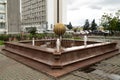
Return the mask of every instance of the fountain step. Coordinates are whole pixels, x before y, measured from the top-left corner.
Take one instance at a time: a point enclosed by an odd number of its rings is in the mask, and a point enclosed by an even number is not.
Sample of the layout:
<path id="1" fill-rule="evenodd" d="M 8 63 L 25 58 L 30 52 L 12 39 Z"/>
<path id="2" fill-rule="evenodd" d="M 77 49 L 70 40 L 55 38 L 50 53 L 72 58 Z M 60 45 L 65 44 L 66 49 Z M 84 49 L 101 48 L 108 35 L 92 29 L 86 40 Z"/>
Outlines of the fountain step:
<path id="1" fill-rule="evenodd" d="M 115 55 L 119 54 L 118 51 L 118 49 L 112 52 L 107 53 L 102 55 L 87 59 L 82 61 L 68 66 L 64 66 L 64 68 L 60 69 L 52 69 L 48 66 L 46 66 L 46 65 L 33 60 L 28 58 L 23 57 L 19 55 L 6 51 L 2 52 L 3 54 L 20 62 L 32 68 L 40 71 L 46 74 L 46 72 L 48 76 L 48 74 L 54 77 L 59 77 L 64 75 L 68 73 L 77 69 L 85 67 L 96 63 L 100 61 L 111 57 Z"/>
<path id="2" fill-rule="evenodd" d="M 18 50 L 15 49 L 15 50 L 11 48 L 6 48 L 2 50 L 7 51 L 14 54 L 25 57 L 30 59 L 41 63 L 49 66 L 52 68 L 63 68 L 65 66 L 75 63 L 80 62 L 84 60 L 98 56 L 104 55 L 104 54 L 116 51 L 119 49 L 115 49 L 104 52 L 106 53 L 96 54 L 90 55 L 79 59 L 73 60 L 75 61 L 70 61 L 62 63 L 63 62 L 59 63 L 60 61 L 59 60 L 47 61 L 43 59 L 36 57 L 32 55 L 26 54 L 24 54 L 24 51 Z M 27 52 L 26 51 L 26 53 L 27 53 Z M 54 58 L 54 57 L 53 56 L 53 58 Z"/>

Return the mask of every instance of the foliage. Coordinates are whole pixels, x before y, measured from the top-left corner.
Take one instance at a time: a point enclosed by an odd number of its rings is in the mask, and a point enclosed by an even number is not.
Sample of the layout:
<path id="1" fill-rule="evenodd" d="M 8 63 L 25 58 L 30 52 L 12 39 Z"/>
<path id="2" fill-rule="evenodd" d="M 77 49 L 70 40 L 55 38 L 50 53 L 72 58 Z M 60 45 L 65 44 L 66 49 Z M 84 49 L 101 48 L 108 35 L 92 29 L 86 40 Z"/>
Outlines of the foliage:
<path id="1" fill-rule="evenodd" d="M 83 30 L 89 30 L 89 25 L 90 27 L 89 21 L 90 20 L 86 19 L 85 24 L 83 28 Z"/>
<path id="2" fill-rule="evenodd" d="M 101 22 L 102 27 L 103 26 L 105 30 L 108 30 L 112 33 L 110 34 L 115 34 L 113 33 L 119 32 L 120 34 L 120 20 L 119 15 L 120 17 L 120 10 L 119 10 L 115 13 L 114 17 L 110 12 L 110 14 L 104 13 L 104 15 L 102 15 Z"/>
<path id="3" fill-rule="evenodd" d="M 91 29 L 92 31 L 97 30 L 97 23 L 96 25 L 95 20 L 94 18 L 91 24 Z"/>
<path id="4" fill-rule="evenodd" d="M 37 30 L 36 27 L 31 27 L 28 29 L 28 33 L 33 34 L 31 35 L 35 36 Z"/>
<path id="5" fill-rule="evenodd" d="M 63 38 L 72 38 L 72 34 L 69 33 L 65 33 L 63 36 Z"/>
<path id="6" fill-rule="evenodd" d="M 0 40 L 4 41 L 8 41 L 9 39 L 9 35 L 3 34 L 0 35 Z"/>
<path id="7" fill-rule="evenodd" d="M 0 45 L 4 45 L 4 41 L 1 41 L 0 39 Z"/>
<path id="8" fill-rule="evenodd" d="M 74 40 L 78 40 L 82 39 L 78 36 L 79 37 L 74 37 Z"/>

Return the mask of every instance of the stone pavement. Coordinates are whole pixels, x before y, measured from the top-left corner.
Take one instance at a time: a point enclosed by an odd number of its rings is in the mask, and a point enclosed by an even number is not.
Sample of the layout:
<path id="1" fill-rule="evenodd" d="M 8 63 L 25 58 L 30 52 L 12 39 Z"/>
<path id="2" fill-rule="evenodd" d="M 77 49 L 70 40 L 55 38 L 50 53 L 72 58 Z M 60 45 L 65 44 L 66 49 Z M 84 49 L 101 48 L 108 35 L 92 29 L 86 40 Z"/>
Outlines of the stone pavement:
<path id="1" fill-rule="evenodd" d="M 1 54 L 0 55 L 0 80 L 53 80 L 49 78 L 50 77 L 41 73 L 26 66 L 18 62 L 16 62 L 16 61 Z"/>
<path id="2" fill-rule="evenodd" d="M 28 67 L 28 66 L 22 64 L 8 57 L 7 57 L 2 54 L 0 54 L 0 80 L 120 80 L 120 54 L 113 57 L 109 59 L 107 59 L 96 64 L 84 70 L 80 69 L 72 72 L 64 76 L 57 79 L 54 78 L 45 74 Z M 118 46 L 120 47 L 120 42 L 119 40 L 116 42 L 119 42 Z M 91 69 L 93 70 L 90 70 Z M 87 70 L 89 71 L 86 71 Z"/>

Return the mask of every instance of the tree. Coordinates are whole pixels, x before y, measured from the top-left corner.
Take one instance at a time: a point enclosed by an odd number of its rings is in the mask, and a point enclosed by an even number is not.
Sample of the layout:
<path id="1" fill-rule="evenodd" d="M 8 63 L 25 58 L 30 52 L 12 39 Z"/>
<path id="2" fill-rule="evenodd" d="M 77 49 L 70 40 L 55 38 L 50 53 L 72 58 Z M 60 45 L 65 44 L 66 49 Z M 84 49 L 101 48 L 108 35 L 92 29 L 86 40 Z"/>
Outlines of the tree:
<path id="1" fill-rule="evenodd" d="M 120 31 L 120 18 L 119 21 L 117 23 L 117 30 Z"/>
<path id="2" fill-rule="evenodd" d="M 89 21 L 90 20 L 86 19 L 85 24 L 83 28 L 83 30 L 89 30 Z"/>
<path id="3" fill-rule="evenodd" d="M 120 10 L 119 10 L 115 13 L 114 17 L 111 13 L 109 14 L 104 13 L 106 14 L 102 15 L 101 21 L 101 24 L 104 28 L 105 30 L 109 30 L 110 33 L 111 31 L 111 34 L 114 34 L 119 31 L 120 33 L 120 28 L 119 30 L 120 24 L 120 19 L 119 18 L 120 14 Z"/>
<path id="4" fill-rule="evenodd" d="M 94 18 L 91 24 L 91 29 L 92 31 L 97 30 L 97 23 L 96 25 L 95 20 Z"/>
<path id="5" fill-rule="evenodd" d="M 70 21 L 68 26 L 67 24 L 67 27 L 70 31 L 73 27 L 71 23 Z"/>
<path id="6" fill-rule="evenodd" d="M 35 36 L 37 30 L 36 27 L 31 27 L 28 29 L 28 33 L 33 34 L 31 35 Z"/>

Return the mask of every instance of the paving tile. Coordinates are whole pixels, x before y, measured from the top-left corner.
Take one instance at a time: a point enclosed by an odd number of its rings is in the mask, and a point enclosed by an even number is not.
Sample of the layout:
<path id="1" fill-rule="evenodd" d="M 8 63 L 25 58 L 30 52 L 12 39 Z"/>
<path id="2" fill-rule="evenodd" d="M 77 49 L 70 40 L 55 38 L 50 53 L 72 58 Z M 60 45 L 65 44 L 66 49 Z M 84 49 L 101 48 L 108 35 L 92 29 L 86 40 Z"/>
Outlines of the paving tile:
<path id="1" fill-rule="evenodd" d="M 85 79 L 90 80 L 112 80 L 110 78 L 102 76 L 92 73 L 87 73 L 79 71 L 75 71 L 77 72 L 73 72 L 73 75 L 76 75 Z"/>
<path id="2" fill-rule="evenodd" d="M 1 56 L 0 61 L 0 65 L 1 63 L 0 68 L 0 80 L 55 80 L 50 77 L 42 73 L 32 69 L 33 68 L 30 68 L 20 63 L 15 61 L 12 59 L 5 56 L 1 54 L 0 53 L 0 58 Z M 1 59 L 2 58 L 2 61 Z"/>
<path id="3" fill-rule="evenodd" d="M 76 76 L 74 75 L 70 74 L 68 75 L 63 77 L 58 80 L 87 80 L 87 79 L 79 77 L 80 76 Z"/>

